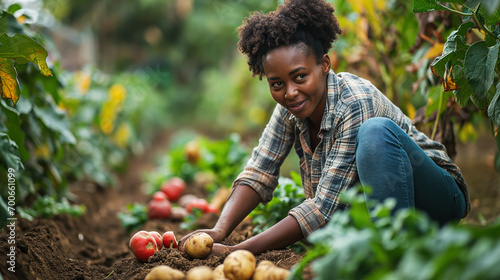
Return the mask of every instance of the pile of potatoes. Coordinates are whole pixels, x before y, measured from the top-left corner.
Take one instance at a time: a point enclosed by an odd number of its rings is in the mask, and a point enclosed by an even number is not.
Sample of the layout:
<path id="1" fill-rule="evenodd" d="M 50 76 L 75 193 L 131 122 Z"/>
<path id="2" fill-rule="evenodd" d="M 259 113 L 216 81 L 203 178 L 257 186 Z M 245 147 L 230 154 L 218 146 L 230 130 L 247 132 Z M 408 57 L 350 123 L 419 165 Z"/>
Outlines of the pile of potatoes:
<path id="1" fill-rule="evenodd" d="M 269 261 L 261 261 L 257 266 L 255 257 L 251 252 L 244 250 L 237 250 L 228 255 L 222 264 L 218 266 L 213 270 L 207 266 L 194 267 L 185 274 L 182 271 L 171 268 L 165 265 L 158 266 L 152 269 L 145 279 L 146 280 L 232 280 L 284 280 L 288 278 L 290 272 L 286 269 L 278 267 Z"/>

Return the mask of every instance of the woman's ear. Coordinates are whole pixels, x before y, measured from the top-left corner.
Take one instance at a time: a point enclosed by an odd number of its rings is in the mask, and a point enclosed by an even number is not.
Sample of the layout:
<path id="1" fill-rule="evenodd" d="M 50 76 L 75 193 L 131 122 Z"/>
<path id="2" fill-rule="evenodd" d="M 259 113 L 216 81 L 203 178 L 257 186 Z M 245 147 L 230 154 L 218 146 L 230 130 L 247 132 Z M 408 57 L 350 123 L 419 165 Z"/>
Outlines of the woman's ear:
<path id="1" fill-rule="evenodd" d="M 324 74 L 324 75 L 328 75 L 329 72 L 331 68 L 331 62 L 330 58 L 328 54 L 324 54 L 322 61 L 322 70 Z"/>

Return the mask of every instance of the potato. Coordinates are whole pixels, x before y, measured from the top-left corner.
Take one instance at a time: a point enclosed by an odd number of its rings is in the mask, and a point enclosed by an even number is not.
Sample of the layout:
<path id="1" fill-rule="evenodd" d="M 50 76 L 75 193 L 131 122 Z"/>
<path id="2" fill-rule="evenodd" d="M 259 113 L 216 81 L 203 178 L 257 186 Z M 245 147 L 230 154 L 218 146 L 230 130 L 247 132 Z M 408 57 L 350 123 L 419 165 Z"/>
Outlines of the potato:
<path id="1" fill-rule="evenodd" d="M 213 280 L 213 272 L 211 268 L 207 266 L 199 266 L 193 268 L 188 271 L 186 276 L 187 276 L 186 280 Z"/>
<path id="2" fill-rule="evenodd" d="M 210 235 L 206 233 L 196 233 L 187 240 L 184 245 L 184 250 L 190 257 L 199 259 L 204 258 L 210 254 L 213 246 L 214 242 Z"/>
<path id="3" fill-rule="evenodd" d="M 232 280 L 247 280 L 251 278 L 255 270 L 256 262 L 255 256 L 250 252 L 246 250 L 236 250 L 227 256 L 224 262 L 224 274 L 227 279 Z"/>
<path id="4" fill-rule="evenodd" d="M 227 279 L 224 274 L 224 266 L 225 265 L 221 264 L 214 269 L 213 274 L 213 280 L 225 280 Z"/>
<path id="5" fill-rule="evenodd" d="M 146 275 L 145 280 L 184 280 L 185 276 L 183 272 L 165 265 L 160 265 L 154 268 Z"/>
<path id="6" fill-rule="evenodd" d="M 271 262 L 269 261 L 261 261 L 258 265 L 253 276 L 253 280 L 285 280 L 289 277 L 290 271 L 286 269 L 278 267 Z"/>

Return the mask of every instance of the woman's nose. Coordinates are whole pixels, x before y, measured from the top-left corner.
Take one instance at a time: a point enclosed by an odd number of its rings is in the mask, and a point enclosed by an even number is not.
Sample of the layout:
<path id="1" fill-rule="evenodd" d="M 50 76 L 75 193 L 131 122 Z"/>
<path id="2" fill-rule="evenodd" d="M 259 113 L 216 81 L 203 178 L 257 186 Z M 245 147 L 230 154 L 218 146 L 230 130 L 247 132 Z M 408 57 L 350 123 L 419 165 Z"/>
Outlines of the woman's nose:
<path id="1" fill-rule="evenodd" d="M 291 100 L 295 98 L 298 94 L 298 89 L 295 87 L 287 87 L 287 89 L 285 93 L 285 98 Z"/>

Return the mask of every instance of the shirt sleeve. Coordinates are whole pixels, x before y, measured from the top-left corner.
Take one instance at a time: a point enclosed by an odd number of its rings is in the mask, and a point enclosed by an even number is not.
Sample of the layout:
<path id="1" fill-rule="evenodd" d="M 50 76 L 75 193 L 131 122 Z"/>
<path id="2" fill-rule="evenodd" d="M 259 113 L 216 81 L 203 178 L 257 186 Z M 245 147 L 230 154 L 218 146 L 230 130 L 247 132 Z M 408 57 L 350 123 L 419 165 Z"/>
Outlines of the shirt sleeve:
<path id="1" fill-rule="evenodd" d="M 334 134 L 329 137 L 330 143 L 324 143 L 324 145 L 330 144 L 329 149 L 327 146 L 327 155 L 320 179 L 315 192 L 315 197 L 311 199 L 307 199 L 288 213 L 296 218 L 302 230 L 303 235 L 306 237 L 319 228 L 325 226 L 333 214 L 338 208 L 340 204 L 340 195 L 347 189 L 354 185 L 358 180 L 357 171 L 355 161 L 355 147 L 357 134 L 360 126 L 364 121 L 373 116 L 373 112 L 371 104 L 368 99 L 358 99 L 347 106 L 338 114 L 341 118 L 335 127 L 329 132 Z"/>
<path id="2" fill-rule="evenodd" d="M 272 199 L 274 190 L 278 184 L 279 172 L 281 165 L 293 146 L 294 142 L 294 125 L 293 121 L 290 117 L 290 113 L 284 108 L 278 104 L 275 108 L 270 120 L 263 132 L 258 145 L 253 149 L 251 157 L 243 171 L 238 176 L 233 184 L 233 188 L 239 185 L 247 185 L 254 189 L 260 197 L 263 203 L 267 203 Z"/>

